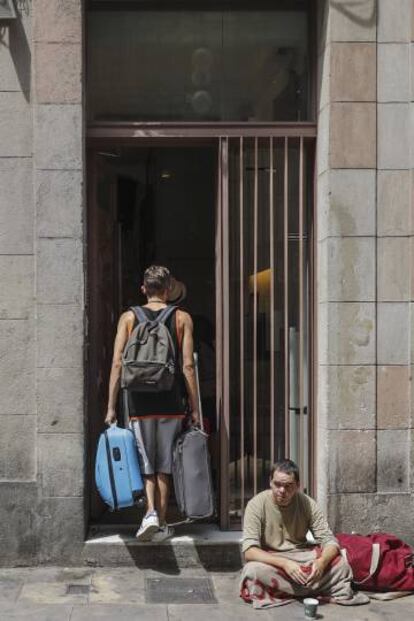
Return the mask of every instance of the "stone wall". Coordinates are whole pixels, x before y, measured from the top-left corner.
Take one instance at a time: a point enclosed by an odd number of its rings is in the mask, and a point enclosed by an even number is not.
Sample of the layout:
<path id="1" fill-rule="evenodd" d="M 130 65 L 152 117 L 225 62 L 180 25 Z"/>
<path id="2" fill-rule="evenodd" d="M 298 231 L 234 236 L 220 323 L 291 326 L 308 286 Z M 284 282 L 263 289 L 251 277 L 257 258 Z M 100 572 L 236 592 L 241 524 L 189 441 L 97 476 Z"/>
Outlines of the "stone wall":
<path id="1" fill-rule="evenodd" d="M 36 276 L 36 388 L 38 423 L 38 472 L 40 501 L 39 510 L 39 561 L 47 561 L 66 554 L 70 558 L 84 541 L 84 471 L 85 457 L 83 388 L 84 326 L 83 239 L 83 185 L 84 165 L 82 61 L 83 57 L 83 20 L 81 0 L 35 0 L 33 4 L 33 79 L 35 236 Z"/>
<path id="2" fill-rule="evenodd" d="M 0 548 L 7 560 L 17 558 L 29 563 L 36 555 L 36 540 L 35 531 L 37 495 L 37 463 L 36 434 L 37 424 L 35 390 L 35 346 L 34 277 L 35 268 L 34 227 L 32 136 L 33 132 L 31 98 L 31 49 L 32 23 L 30 5 L 23 8 L 21 18 L 1 30 L 0 59 L 0 376 L 0 493 L 1 497 L 0 510 Z"/>
<path id="3" fill-rule="evenodd" d="M 0 59 L 0 420 L 2 431 L 0 438 L 0 536 L 1 564 L 42 562 L 73 557 L 84 538 L 84 490 L 83 349 L 84 327 L 83 254 L 83 169 L 84 153 L 82 95 L 82 0 L 18 0 L 19 19 L 5 25 L 1 32 Z"/>
<path id="4" fill-rule="evenodd" d="M 354 4 L 330 0 L 319 4 L 319 40 L 318 221 L 319 394 L 318 403 L 318 495 L 326 507 L 335 528 L 339 530 L 391 530 L 414 541 L 411 442 L 411 401 L 410 304 L 413 295 L 412 240 L 412 185 L 410 149 L 410 110 L 412 95 L 410 88 L 414 3 L 410 0 L 365 0 Z"/>

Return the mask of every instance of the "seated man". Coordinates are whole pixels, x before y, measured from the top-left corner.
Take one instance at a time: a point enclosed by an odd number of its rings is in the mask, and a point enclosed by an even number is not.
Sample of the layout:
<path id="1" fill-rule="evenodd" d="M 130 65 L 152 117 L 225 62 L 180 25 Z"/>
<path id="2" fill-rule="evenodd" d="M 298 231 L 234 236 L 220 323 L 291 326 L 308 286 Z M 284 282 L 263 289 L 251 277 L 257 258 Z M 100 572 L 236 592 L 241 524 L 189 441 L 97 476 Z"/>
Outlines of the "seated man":
<path id="1" fill-rule="evenodd" d="M 250 500 L 245 511 L 242 549 L 246 563 L 242 572 L 240 596 L 257 608 L 286 604 L 298 597 L 314 596 L 343 605 L 352 605 L 368 603 L 369 599 L 361 593 L 354 593 L 351 587 L 352 573 L 350 567 L 340 554 L 339 546 L 316 502 L 299 490 L 299 470 L 296 464 L 290 460 L 282 460 L 273 465 L 270 475 L 270 490 L 263 491 Z M 310 530 L 317 545 L 308 544 L 306 536 Z"/>

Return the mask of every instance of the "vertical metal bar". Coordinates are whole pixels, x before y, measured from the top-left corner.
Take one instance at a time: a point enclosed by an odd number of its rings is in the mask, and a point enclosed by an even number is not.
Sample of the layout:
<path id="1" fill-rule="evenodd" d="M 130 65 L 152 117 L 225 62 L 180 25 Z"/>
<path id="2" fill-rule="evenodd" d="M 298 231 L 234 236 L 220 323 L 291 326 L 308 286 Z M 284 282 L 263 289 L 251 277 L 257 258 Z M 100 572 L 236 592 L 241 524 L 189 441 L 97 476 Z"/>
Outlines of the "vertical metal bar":
<path id="1" fill-rule="evenodd" d="M 304 304 L 303 293 L 303 226 L 304 178 L 304 168 L 303 170 L 304 151 L 303 136 L 300 140 L 299 165 L 299 418 L 299 464 L 300 470 L 303 476 L 305 471 L 304 466 L 304 429 L 305 425 L 304 416 L 304 377 L 303 373 L 304 339 L 304 313 L 303 308 Z"/>
<path id="2" fill-rule="evenodd" d="M 284 145 L 284 236 L 283 244 L 284 248 L 284 280 L 283 284 L 284 292 L 284 392 L 285 426 L 285 455 L 289 456 L 290 452 L 290 422 L 289 418 L 290 414 L 289 409 L 289 322 L 288 311 L 289 307 L 288 288 L 288 284 L 289 270 L 288 266 L 289 252 L 288 243 L 289 245 L 288 234 L 289 227 L 288 218 L 288 176 L 289 172 L 288 161 L 288 138 L 285 136 Z"/>
<path id="3" fill-rule="evenodd" d="M 220 138 L 218 142 L 217 185 L 216 226 L 215 251 L 216 307 L 216 397 L 217 427 L 219 431 L 220 445 L 220 528 L 227 528 L 228 520 L 228 507 L 227 466 L 224 456 L 221 454 L 223 442 L 222 438 L 225 433 L 223 419 L 223 247 L 222 230 L 223 226 L 222 217 L 222 187 L 223 183 L 222 164 L 222 139 Z"/>
<path id="4" fill-rule="evenodd" d="M 312 199 L 312 208 L 310 215 L 309 255 L 310 259 L 310 302 L 309 306 L 310 310 L 309 319 L 310 330 L 309 365 L 309 382 L 310 392 L 309 396 L 310 410 L 308 413 L 309 421 L 310 447 L 310 491 L 311 495 L 315 496 L 317 491 L 317 473 L 316 469 L 317 457 L 317 449 L 316 434 L 317 426 L 318 372 L 317 374 L 318 364 L 317 345 L 318 339 L 318 320 L 316 290 L 316 281 L 318 254 L 317 251 L 317 238 L 318 224 L 316 204 L 317 180 L 316 155 L 316 142 L 312 140 L 312 164 L 313 192 L 311 193 Z"/>
<path id="5" fill-rule="evenodd" d="M 221 446 L 222 409 L 223 393 L 222 384 L 222 343 L 223 339 L 222 316 L 222 299 L 223 295 L 222 278 L 222 203 L 221 197 L 222 193 L 222 167 L 221 163 L 222 155 L 221 137 L 218 142 L 217 177 L 216 219 L 215 228 L 215 273 L 216 295 L 216 413 L 217 419 L 216 424 L 219 431 Z M 220 459 L 220 525 L 224 528 L 225 518 L 227 514 L 226 508 L 223 512 L 224 501 L 222 495 L 223 466 Z"/>
<path id="6" fill-rule="evenodd" d="M 269 219 L 270 233 L 269 237 L 270 249 L 270 460 L 272 465 L 275 460 L 275 453 L 274 449 L 275 445 L 275 387 L 274 383 L 275 377 L 275 327 L 274 323 L 275 311 L 275 294 L 274 287 L 275 275 L 274 270 L 275 266 L 274 257 L 274 171 L 273 148 L 273 137 L 269 138 L 269 160 Z"/>
<path id="7" fill-rule="evenodd" d="M 240 466 L 241 480 L 241 515 L 243 518 L 245 502 L 245 405 L 245 383 L 244 370 L 245 366 L 244 353 L 244 297 L 245 293 L 244 288 L 244 174 L 243 137 L 240 137 L 239 148 L 239 267 L 240 289 L 240 332 L 239 336 L 240 342 L 240 458 L 241 462 Z"/>
<path id="8" fill-rule="evenodd" d="M 223 398 L 222 440 L 221 456 L 224 467 L 223 472 L 224 479 L 222 488 L 223 498 L 226 508 L 226 522 L 228 528 L 229 522 L 229 501 L 230 493 L 229 478 L 230 442 L 230 354 L 229 350 L 230 332 L 229 309 L 229 293 L 230 288 L 229 267 L 229 140 L 226 136 L 222 141 L 222 235 L 223 251 L 222 260 L 223 268 L 222 272 L 223 300 Z"/>
<path id="9" fill-rule="evenodd" d="M 257 332 L 258 304 L 258 284 L 257 280 L 258 262 L 258 138 L 254 138 L 254 186 L 253 243 L 253 268 L 254 276 L 253 307 L 253 442 L 254 448 L 253 481 L 254 495 L 257 495 L 257 474 L 258 470 L 257 466 L 258 430 L 257 420 L 258 416 L 257 405 L 257 353 L 258 355 Z"/>
<path id="10" fill-rule="evenodd" d="M 118 289 L 117 296 L 118 294 L 117 316 L 119 317 L 123 311 L 123 290 L 122 267 L 123 245 L 122 226 L 120 222 L 118 222 L 117 227 L 117 264 L 118 268 L 117 279 Z"/>

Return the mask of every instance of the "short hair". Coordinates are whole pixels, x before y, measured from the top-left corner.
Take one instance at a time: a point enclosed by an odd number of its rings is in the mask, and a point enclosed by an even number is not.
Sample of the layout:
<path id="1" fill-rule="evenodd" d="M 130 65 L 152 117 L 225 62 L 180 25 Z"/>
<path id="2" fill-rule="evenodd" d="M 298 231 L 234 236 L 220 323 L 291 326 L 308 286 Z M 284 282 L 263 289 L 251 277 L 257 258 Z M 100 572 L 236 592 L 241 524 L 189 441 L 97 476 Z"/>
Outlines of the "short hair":
<path id="1" fill-rule="evenodd" d="M 284 473 L 288 475 L 294 475 L 296 483 L 299 483 L 300 478 L 300 474 L 299 469 L 296 463 L 289 459 L 284 459 L 274 463 L 271 468 L 270 473 L 270 479 L 272 479 L 276 471 Z"/>
<path id="2" fill-rule="evenodd" d="M 169 269 L 163 266 L 152 265 L 145 270 L 143 282 L 146 292 L 148 296 L 159 294 L 161 294 L 166 291 L 171 287 L 171 275 Z"/>

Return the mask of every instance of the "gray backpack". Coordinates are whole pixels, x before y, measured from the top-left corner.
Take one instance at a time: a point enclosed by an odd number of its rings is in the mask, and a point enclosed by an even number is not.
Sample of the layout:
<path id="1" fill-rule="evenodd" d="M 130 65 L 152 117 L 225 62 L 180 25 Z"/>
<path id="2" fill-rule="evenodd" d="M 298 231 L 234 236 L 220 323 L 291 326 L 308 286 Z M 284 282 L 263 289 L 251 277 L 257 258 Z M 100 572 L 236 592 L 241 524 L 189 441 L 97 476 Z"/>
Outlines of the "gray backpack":
<path id="1" fill-rule="evenodd" d="M 174 343 L 169 330 L 165 323 L 177 307 L 169 306 L 162 310 L 155 320 L 150 320 L 140 306 L 130 308 L 137 317 L 137 323 L 130 336 L 125 347 L 122 358 L 121 387 L 130 391 L 145 392 L 158 392 L 171 390 L 174 384 L 176 369 L 176 355 Z"/>

